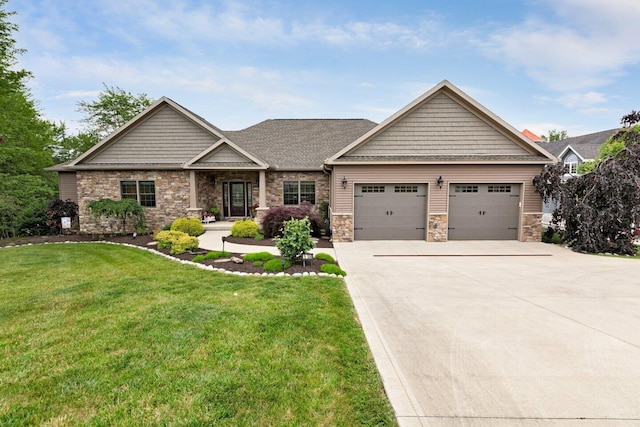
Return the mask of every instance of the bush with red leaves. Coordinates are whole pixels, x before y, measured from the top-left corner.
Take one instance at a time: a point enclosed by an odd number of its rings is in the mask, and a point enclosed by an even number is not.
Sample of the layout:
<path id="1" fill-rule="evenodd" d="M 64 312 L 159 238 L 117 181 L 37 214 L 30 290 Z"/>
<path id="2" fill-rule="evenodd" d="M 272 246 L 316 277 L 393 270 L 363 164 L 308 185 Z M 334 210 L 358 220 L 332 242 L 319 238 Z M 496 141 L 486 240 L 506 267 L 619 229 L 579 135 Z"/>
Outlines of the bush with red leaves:
<path id="1" fill-rule="evenodd" d="M 304 201 L 300 206 L 279 206 L 270 208 L 266 213 L 262 220 L 262 227 L 265 237 L 270 238 L 278 236 L 282 236 L 283 223 L 293 218 L 300 220 L 308 216 L 311 226 L 311 232 L 313 237 L 320 237 L 320 231 L 322 228 L 322 220 L 314 205 Z"/>

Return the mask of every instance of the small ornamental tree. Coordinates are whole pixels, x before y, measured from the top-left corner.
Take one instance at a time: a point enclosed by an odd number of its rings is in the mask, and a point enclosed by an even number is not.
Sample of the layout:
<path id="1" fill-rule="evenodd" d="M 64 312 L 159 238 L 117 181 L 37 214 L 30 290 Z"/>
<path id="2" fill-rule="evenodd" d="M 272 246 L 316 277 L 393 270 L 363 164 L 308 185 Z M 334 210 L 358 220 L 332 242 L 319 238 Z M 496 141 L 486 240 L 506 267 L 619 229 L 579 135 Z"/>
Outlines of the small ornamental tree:
<path id="1" fill-rule="evenodd" d="M 622 119 L 623 125 L 627 126 L 611 138 L 616 145 L 622 143 L 623 147 L 596 163 L 591 172 L 565 180 L 566 167 L 559 165 L 547 166 L 540 175 L 534 179 L 534 186 L 545 202 L 556 201 L 558 206 L 553 214 L 553 224 L 560 226 L 564 239 L 572 249 L 578 252 L 595 253 L 614 253 L 624 255 L 635 255 L 637 251 L 634 241 L 633 227 L 640 225 L 640 135 L 638 127 L 632 125 L 640 121 L 640 114 L 633 112 Z"/>
<path id="2" fill-rule="evenodd" d="M 57 199 L 49 203 L 46 209 L 46 214 L 47 218 L 46 223 L 55 234 L 61 234 L 62 228 L 61 217 L 69 217 L 73 223 L 78 218 L 78 204 L 70 200 L 65 201 Z"/>
<path id="3" fill-rule="evenodd" d="M 300 220 L 292 218 L 284 223 L 284 227 L 282 237 L 277 237 L 274 239 L 277 247 L 284 259 L 292 263 L 302 254 L 315 247 L 315 245 L 311 238 L 311 228 L 309 219 L 305 218 Z"/>
<path id="4" fill-rule="evenodd" d="M 134 199 L 124 199 L 117 201 L 107 198 L 94 201 L 90 201 L 87 205 L 87 209 L 95 219 L 102 218 L 117 220 L 121 222 L 121 231 L 126 234 L 127 226 L 127 219 L 133 220 L 134 225 L 136 232 L 141 233 L 146 232 L 146 224 L 144 208 Z M 114 224 L 110 223 L 111 233 L 114 234 Z"/>

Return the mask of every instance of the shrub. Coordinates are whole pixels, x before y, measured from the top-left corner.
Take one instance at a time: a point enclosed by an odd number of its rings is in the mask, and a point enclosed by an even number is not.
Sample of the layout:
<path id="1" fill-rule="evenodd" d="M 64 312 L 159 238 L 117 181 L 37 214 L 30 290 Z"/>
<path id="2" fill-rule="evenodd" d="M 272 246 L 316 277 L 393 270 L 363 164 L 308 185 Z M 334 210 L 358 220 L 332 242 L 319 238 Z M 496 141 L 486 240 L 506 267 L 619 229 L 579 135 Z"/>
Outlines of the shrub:
<path id="1" fill-rule="evenodd" d="M 258 224 L 252 220 L 248 219 L 244 220 L 235 221 L 231 229 L 231 234 L 233 237 L 244 238 L 253 238 L 259 233 L 259 229 Z"/>
<path id="2" fill-rule="evenodd" d="M 123 199 L 118 201 L 107 198 L 91 201 L 87 203 L 87 209 L 94 218 L 111 218 L 121 220 L 121 232 L 127 233 L 127 219 L 130 218 L 134 220 L 134 226 L 137 233 L 146 233 L 146 224 L 144 208 L 135 199 Z M 110 222 L 111 234 L 115 231 L 113 222 Z"/>
<path id="3" fill-rule="evenodd" d="M 256 252 L 254 253 L 250 253 L 243 256 L 244 261 L 249 261 L 247 262 L 256 261 L 269 261 L 275 258 L 271 253 L 267 252 Z"/>
<path id="4" fill-rule="evenodd" d="M 315 255 L 316 260 L 317 259 L 322 260 L 326 262 L 331 264 L 335 264 L 336 263 L 334 258 L 330 255 L 325 253 L 319 253 Z"/>
<path id="5" fill-rule="evenodd" d="M 275 237 L 276 246 L 284 259 L 292 262 L 303 253 L 311 249 L 315 246 L 311 238 L 310 229 L 310 223 L 308 217 L 300 220 L 292 219 L 284 223 L 284 229 L 282 237 Z"/>
<path id="6" fill-rule="evenodd" d="M 202 255 L 198 255 L 193 258 L 192 261 L 195 262 L 200 262 L 206 260 L 223 258 L 231 256 L 230 252 L 224 251 L 211 251 L 206 254 Z"/>
<path id="7" fill-rule="evenodd" d="M 47 218 L 46 223 L 54 233 L 59 234 L 62 232 L 61 218 L 66 217 L 71 218 L 74 223 L 78 216 L 78 204 L 70 200 L 63 201 L 59 199 L 56 199 L 49 203 L 46 209 L 46 214 Z"/>
<path id="8" fill-rule="evenodd" d="M 159 231 L 154 234 L 154 240 L 158 241 L 157 249 L 162 249 L 169 248 L 171 254 L 179 254 L 198 249 L 199 243 L 197 237 L 192 236 L 180 231 L 171 230 L 169 231 Z"/>
<path id="9" fill-rule="evenodd" d="M 346 272 L 339 267 L 338 265 L 334 264 L 323 264 L 320 268 L 322 272 L 324 272 L 328 274 L 335 274 L 341 276 L 346 276 Z"/>
<path id="10" fill-rule="evenodd" d="M 291 263 L 290 262 L 285 260 L 283 266 L 282 261 L 284 260 L 277 258 L 275 258 L 271 260 L 264 263 L 263 268 L 265 271 L 269 272 L 273 272 L 286 270 L 286 269 L 291 267 Z"/>
<path id="11" fill-rule="evenodd" d="M 263 266 L 264 262 L 262 261 L 254 261 L 253 264 L 253 266 L 259 267 Z"/>
<path id="12" fill-rule="evenodd" d="M 542 242 L 545 243 L 559 244 L 563 243 L 562 235 L 556 231 L 551 227 L 549 227 L 549 228 L 542 232 Z"/>
<path id="13" fill-rule="evenodd" d="M 177 218 L 171 225 L 171 231 L 180 231 L 185 233 L 191 236 L 201 236 L 204 232 L 204 228 L 200 220 L 196 218 Z"/>
<path id="14" fill-rule="evenodd" d="M 270 208 L 265 214 L 262 222 L 262 226 L 265 237 L 270 238 L 282 235 L 282 231 L 284 226 L 284 222 L 293 219 L 302 219 L 306 217 L 309 219 L 312 235 L 316 237 L 320 237 L 320 231 L 323 225 L 322 220 L 312 204 L 306 202 L 298 206 L 279 206 Z"/>

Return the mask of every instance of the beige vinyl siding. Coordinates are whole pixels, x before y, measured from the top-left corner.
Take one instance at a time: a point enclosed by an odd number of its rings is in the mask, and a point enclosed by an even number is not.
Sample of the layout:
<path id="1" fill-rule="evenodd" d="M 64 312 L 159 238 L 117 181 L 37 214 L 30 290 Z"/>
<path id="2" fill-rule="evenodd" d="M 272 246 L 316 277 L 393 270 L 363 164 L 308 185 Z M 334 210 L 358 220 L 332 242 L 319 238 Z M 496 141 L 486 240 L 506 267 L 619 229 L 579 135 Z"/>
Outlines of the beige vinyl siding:
<path id="1" fill-rule="evenodd" d="M 396 165 L 365 165 L 361 166 L 334 166 L 332 187 L 333 195 L 332 208 L 334 213 L 353 213 L 353 189 L 355 183 L 424 183 L 429 184 L 428 203 L 429 214 L 448 213 L 448 184 L 453 183 L 501 183 L 522 184 L 523 213 L 536 213 L 542 211 L 542 204 L 540 196 L 536 193 L 531 182 L 533 177 L 539 174 L 542 167 L 533 165 Z M 342 188 L 341 180 L 343 176 L 347 178 L 348 184 L 346 190 Z M 442 189 L 438 188 L 437 183 L 438 176 L 442 176 L 444 183 Z"/>
<path id="2" fill-rule="evenodd" d="M 227 145 L 222 145 L 213 152 L 209 154 L 205 157 L 194 164 L 205 164 L 209 165 L 222 164 L 231 164 L 236 163 L 245 164 L 247 163 L 256 164 L 243 155 Z"/>
<path id="3" fill-rule="evenodd" d="M 129 131 L 108 145 L 83 163 L 88 164 L 106 164 L 119 163 L 134 164 L 138 163 L 171 164 L 186 162 L 217 142 L 219 138 L 196 124 L 191 120 L 169 106 L 165 105 Z"/>
<path id="4" fill-rule="evenodd" d="M 348 154 L 348 156 L 402 156 L 455 155 L 526 155 L 531 154 L 515 142 L 515 139 L 510 139 L 459 103 L 444 93 L 440 93 L 367 142 Z"/>
<path id="5" fill-rule="evenodd" d="M 59 198 L 64 201 L 69 200 L 77 203 L 78 201 L 77 180 L 75 172 L 58 172 L 59 188 Z"/>

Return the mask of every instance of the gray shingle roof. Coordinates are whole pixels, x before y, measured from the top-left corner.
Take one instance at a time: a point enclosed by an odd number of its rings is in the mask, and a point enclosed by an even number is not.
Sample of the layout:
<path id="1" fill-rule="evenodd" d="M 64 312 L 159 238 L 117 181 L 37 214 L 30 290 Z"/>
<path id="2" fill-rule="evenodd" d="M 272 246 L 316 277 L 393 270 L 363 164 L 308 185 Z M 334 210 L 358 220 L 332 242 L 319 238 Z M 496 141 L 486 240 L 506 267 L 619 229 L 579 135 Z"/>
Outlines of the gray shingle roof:
<path id="1" fill-rule="evenodd" d="M 240 147 L 262 159 L 272 168 L 278 170 L 321 170 L 325 160 L 376 126 L 374 122 L 364 119 L 270 119 L 240 131 L 223 131 L 224 135 Z"/>
<path id="2" fill-rule="evenodd" d="M 555 141 L 547 143 L 543 142 L 539 145 L 557 157 L 564 151 L 566 147 L 570 145 L 583 159 L 593 159 L 597 156 L 599 147 L 615 133 L 620 129 L 618 128 L 608 130 L 580 136 L 568 138 L 563 140 Z"/>

